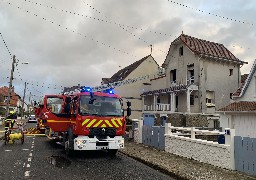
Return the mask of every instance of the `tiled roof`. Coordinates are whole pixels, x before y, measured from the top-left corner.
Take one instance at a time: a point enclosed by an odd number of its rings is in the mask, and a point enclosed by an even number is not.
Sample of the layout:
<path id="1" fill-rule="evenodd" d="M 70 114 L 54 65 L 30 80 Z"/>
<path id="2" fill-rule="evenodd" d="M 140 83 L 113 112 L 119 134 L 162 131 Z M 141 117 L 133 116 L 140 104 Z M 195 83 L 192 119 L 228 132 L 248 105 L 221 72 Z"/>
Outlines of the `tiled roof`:
<path id="1" fill-rule="evenodd" d="M 212 57 L 224 60 L 230 60 L 237 63 L 242 64 L 247 63 L 242 61 L 237 58 L 222 44 L 217 43 L 204 40 L 193 37 L 183 34 L 180 35 L 180 36 L 171 43 L 171 46 L 177 42 L 177 41 L 181 41 L 193 52 L 200 55 Z M 168 63 L 169 62 L 163 62 L 165 63 L 161 66 L 165 67 Z"/>
<path id="2" fill-rule="evenodd" d="M 168 88 L 156 90 L 150 91 L 145 92 L 140 95 L 146 95 L 158 93 L 164 93 L 176 91 L 183 91 L 187 89 L 188 85 L 185 85 L 182 84 L 174 86 Z"/>
<path id="3" fill-rule="evenodd" d="M 240 94 L 245 83 L 246 78 L 247 80 L 248 74 L 245 74 L 241 76 L 241 85 L 237 90 L 234 94 L 233 92 L 233 96 L 240 96 Z"/>
<path id="4" fill-rule="evenodd" d="M 128 66 L 120 70 L 116 73 L 110 78 L 102 78 L 102 83 L 104 84 L 113 83 L 111 82 L 121 81 L 123 80 L 134 70 L 144 61 L 149 57 L 152 55 L 149 55 L 145 57 L 140 60 L 139 60 Z"/>
<path id="5" fill-rule="evenodd" d="M 218 110 L 219 111 L 230 111 L 235 112 L 250 111 L 256 111 L 256 102 L 242 101 L 238 102 L 236 102 L 232 103 L 225 107 Z"/>

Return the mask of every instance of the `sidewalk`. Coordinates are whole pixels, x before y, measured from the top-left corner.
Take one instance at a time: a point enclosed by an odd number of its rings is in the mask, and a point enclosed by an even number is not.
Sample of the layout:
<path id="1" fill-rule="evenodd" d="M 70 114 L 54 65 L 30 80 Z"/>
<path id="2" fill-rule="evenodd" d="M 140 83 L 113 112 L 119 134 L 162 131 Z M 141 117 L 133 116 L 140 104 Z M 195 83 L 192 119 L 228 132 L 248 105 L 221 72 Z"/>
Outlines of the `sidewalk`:
<path id="1" fill-rule="evenodd" d="M 251 176 L 235 171 L 227 170 L 210 165 L 209 164 L 201 163 L 197 161 L 171 154 L 164 151 L 155 149 L 151 147 L 145 146 L 145 145 L 126 140 L 124 149 L 120 150 L 120 152 L 129 156 L 152 167 L 153 168 L 165 173 L 175 178 L 179 179 L 200 180 L 198 179 L 220 180 L 250 180 L 254 179 L 256 180 L 256 176 Z"/>

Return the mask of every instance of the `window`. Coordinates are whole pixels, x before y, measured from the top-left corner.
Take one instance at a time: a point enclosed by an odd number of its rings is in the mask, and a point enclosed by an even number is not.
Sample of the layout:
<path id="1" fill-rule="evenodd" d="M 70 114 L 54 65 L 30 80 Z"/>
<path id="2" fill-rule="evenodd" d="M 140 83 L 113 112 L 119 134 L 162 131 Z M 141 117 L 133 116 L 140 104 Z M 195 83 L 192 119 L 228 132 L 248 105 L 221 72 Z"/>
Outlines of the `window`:
<path id="1" fill-rule="evenodd" d="M 183 47 L 182 45 L 179 49 L 179 56 L 183 56 Z"/>
<path id="2" fill-rule="evenodd" d="M 206 103 L 212 103 L 212 99 L 210 99 L 206 98 Z"/>
<path id="3" fill-rule="evenodd" d="M 230 99 L 232 99 L 233 93 L 230 93 Z"/>
<path id="4" fill-rule="evenodd" d="M 176 69 L 172 70 L 170 72 L 170 79 L 171 83 L 176 83 Z"/>
<path id="5" fill-rule="evenodd" d="M 232 76 L 233 74 L 233 69 L 229 69 L 229 76 Z"/>
<path id="6" fill-rule="evenodd" d="M 214 129 L 219 129 L 220 128 L 220 124 L 219 120 L 214 120 Z"/>
<path id="7" fill-rule="evenodd" d="M 157 103 L 160 103 L 160 97 L 158 95 L 157 99 Z"/>
<path id="8" fill-rule="evenodd" d="M 4 102 L 7 102 L 8 98 L 8 96 L 4 96 Z"/>
<path id="9" fill-rule="evenodd" d="M 194 95 L 190 95 L 190 105 L 194 105 Z"/>
<path id="10" fill-rule="evenodd" d="M 207 108 L 215 107 L 215 93 L 216 92 L 207 90 L 206 93 L 206 104 Z"/>

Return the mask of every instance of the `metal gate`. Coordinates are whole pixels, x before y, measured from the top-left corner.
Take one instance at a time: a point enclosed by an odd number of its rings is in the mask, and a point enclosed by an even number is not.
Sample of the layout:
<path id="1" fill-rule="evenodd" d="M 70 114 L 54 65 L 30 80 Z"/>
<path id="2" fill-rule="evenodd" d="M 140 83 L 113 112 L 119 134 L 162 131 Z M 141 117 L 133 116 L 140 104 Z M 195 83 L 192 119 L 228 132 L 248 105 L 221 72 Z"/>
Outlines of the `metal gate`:
<path id="1" fill-rule="evenodd" d="M 235 136 L 234 138 L 235 154 L 235 169 L 239 171 L 244 172 L 251 175 L 256 175 L 256 138 L 243 137 L 239 136 Z"/>
<path id="2" fill-rule="evenodd" d="M 154 126 L 154 121 L 155 117 L 154 114 L 143 114 L 143 125 L 152 126 Z"/>
<path id="3" fill-rule="evenodd" d="M 163 150 L 165 149 L 165 139 L 164 135 L 165 131 L 165 127 L 154 126 L 152 127 L 145 125 L 143 125 L 142 132 L 142 143 L 146 145 L 150 146 Z"/>

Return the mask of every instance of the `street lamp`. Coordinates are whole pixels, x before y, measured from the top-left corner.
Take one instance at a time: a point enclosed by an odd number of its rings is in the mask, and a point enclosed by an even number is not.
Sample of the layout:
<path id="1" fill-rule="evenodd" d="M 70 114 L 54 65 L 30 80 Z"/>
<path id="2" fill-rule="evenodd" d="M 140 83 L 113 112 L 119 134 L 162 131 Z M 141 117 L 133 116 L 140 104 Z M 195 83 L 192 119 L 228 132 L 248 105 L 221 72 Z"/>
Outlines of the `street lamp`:
<path id="1" fill-rule="evenodd" d="M 15 62 L 17 67 L 18 64 L 16 64 L 20 61 L 18 60 L 16 63 L 16 57 L 17 56 L 13 55 L 13 60 L 11 70 L 10 83 L 9 81 L 8 95 L 6 107 L 6 112 L 5 117 L 7 117 L 9 112 L 10 103 L 11 93 L 12 86 L 13 74 L 15 67 Z M 28 62 L 23 62 L 25 63 L 20 63 L 23 64 L 28 64 Z"/>

